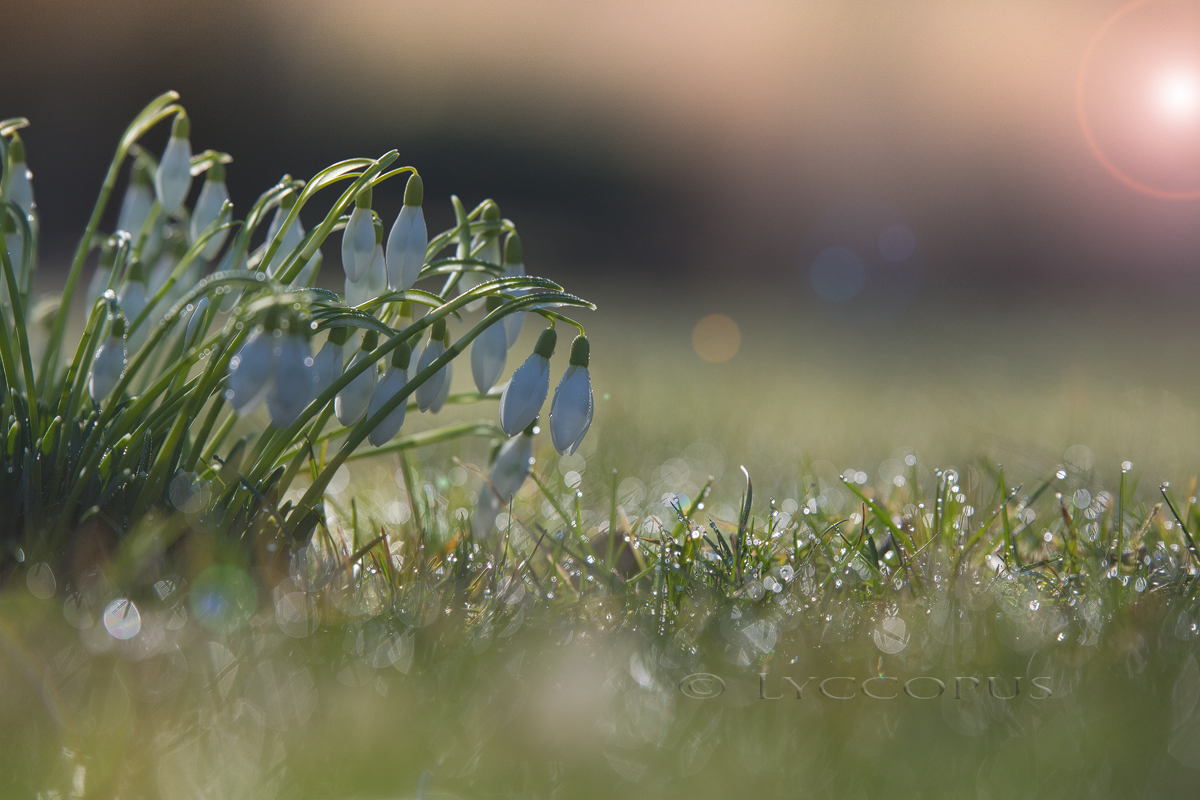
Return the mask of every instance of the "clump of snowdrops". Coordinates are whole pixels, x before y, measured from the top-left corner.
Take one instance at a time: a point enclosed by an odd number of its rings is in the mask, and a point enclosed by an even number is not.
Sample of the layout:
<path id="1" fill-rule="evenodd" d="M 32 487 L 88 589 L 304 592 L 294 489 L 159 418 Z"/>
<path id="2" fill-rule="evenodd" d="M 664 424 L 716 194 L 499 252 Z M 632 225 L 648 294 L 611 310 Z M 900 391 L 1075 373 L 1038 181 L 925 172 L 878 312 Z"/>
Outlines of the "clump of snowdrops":
<path id="1" fill-rule="evenodd" d="M 325 526 L 323 492 L 343 462 L 361 447 L 389 453 L 466 436 L 488 436 L 503 444 L 474 529 L 483 536 L 528 473 L 529 441 L 549 393 L 550 365 L 560 327 L 577 328 L 569 366 L 553 397 L 548 426 L 559 452 L 572 453 L 588 431 L 592 412 L 588 343 L 581 325 L 551 309 L 593 307 L 549 280 L 526 275 L 519 234 L 490 199 L 469 211 L 454 197 L 455 226 L 430 237 L 423 217 L 423 181 L 414 166 L 395 166 L 398 152 L 338 162 L 305 181 L 285 176 L 238 217 L 224 183 L 233 158 L 211 149 L 193 155 L 188 115 L 172 91 L 152 101 L 122 135 L 57 303 L 34 303 L 30 294 L 38 259 L 38 213 L 20 131 L 24 118 L 0 122 L 3 323 L 0 327 L 0 420 L 0 574 L 22 561 L 44 585 L 101 543 L 93 559 L 121 545 L 133 572 L 145 568 L 194 527 L 241 547 L 237 561 L 253 560 L 264 535 L 285 550 L 299 549 Z M 400 437 L 408 411 L 436 414 L 445 404 L 499 400 L 499 423 L 455 424 Z M 344 294 L 315 287 L 329 238 L 340 236 Z M 519 334 L 534 319 L 548 323 L 533 353 L 499 386 Z M 450 395 L 452 369 L 468 351 L 476 391 Z M 159 158 L 138 143 L 152 128 L 169 122 L 172 136 Z M 372 209 L 375 194 L 404 194 L 398 218 L 385 221 Z M 81 309 L 76 295 L 93 260 L 78 340 L 67 343 L 68 323 Z M 122 177 L 127 183 L 113 232 L 99 228 Z M 322 202 L 323 217 L 313 230 L 305 232 L 298 215 Z M 298 501 L 279 502 L 300 475 L 308 486 Z"/>

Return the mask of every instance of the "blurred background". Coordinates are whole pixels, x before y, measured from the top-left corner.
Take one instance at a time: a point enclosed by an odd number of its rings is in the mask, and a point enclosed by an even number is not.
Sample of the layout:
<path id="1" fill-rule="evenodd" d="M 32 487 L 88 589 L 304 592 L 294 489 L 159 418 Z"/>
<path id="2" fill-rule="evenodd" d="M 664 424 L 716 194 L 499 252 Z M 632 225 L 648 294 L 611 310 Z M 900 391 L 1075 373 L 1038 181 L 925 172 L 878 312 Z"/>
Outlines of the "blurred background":
<path id="1" fill-rule="evenodd" d="M 489 195 L 522 230 L 528 268 L 595 300 L 596 369 L 610 378 L 606 400 L 635 415 L 644 435 L 681 447 L 698 437 L 716 437 L 743 459 L 814 449 L 848 458 L 888 456 L 898 447 L 923 447 L 935 457 L 1007 444 L 1055 460 L 1071 443 L 1087 442 L 1105 464 L 1143 450 L 1167 472 L 1190 469 L 1200 392 L 1193 374 L 1200 269 L 1200 4 L 1175 0 L 1123 4 L 1109 0 L 886 0 L 575 2 L 424 0 L 195 0 L 188 2 L 44 0 L 5 4 L 0 32 L 0 116 L 29 116 L 26 140 L 42 219 L 46 281 L 69 260 L 120 131 L 145 102 L 167 88 L 179 90 L 193 120 L 193 146 L 233 153 L 228 180 L 235 206 L 243 209 L 285 172 L 303 178 L 335 160 L 396 149 L 425 176 L 431 230 L 450 225 L 452 191 L 470 207 Z M 399 187 L 375 200 L 386 219 L 399 207 Z"/>

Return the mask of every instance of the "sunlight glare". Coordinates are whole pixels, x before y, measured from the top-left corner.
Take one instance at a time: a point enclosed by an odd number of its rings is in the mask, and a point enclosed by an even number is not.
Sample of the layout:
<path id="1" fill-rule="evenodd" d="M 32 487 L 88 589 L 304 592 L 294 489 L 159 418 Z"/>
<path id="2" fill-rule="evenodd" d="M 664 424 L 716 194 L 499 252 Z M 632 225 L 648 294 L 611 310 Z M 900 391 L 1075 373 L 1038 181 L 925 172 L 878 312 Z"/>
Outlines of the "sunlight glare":
<path id="1" fill-rule="evenodd" d="M 1192 119 L 1200 109 L 1200 84 L 1195 73 L 1178 70 L 1163 75 L 1156 88 L 1156 99 L 1161 110 L 1167 115 L 1176 120 Z"/>

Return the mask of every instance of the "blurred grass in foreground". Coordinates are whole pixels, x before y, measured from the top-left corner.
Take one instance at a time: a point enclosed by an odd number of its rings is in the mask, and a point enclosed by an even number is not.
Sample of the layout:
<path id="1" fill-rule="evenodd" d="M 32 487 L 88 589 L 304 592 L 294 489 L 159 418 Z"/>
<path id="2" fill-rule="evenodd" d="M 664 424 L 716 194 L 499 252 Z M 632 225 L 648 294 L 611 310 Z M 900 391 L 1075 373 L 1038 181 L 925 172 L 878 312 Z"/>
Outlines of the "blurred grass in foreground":
<path id="1" fill-rule="evenodd" d="M 75 598 L 46 597 L 44 573 L 14 574 L 0 602 L 0 719 L 5 720 L 0 772 L 21 793 L 48 797 L 706 797 L 748 792 L 826 797 L 1178 796 L 1194 783 L 1200 756 L 1198 614 L 1191 540 L 1156 490 L 1163 478 L 1189 531 L 1200 531 L 1190 456 L 1197 433 L 1195 379 L 1187 373 L 1188 332 L 1163 345 L 1151 325 L 1095 331 L 1065 319 L 961 319 L 914 332 L 901 327 L 853 333 L 809 319 L 786 329 L 768 313 L 743 324 L 742 350 L 728 365 L 706 365 L 689 350 L 690 327 L 707 309 L 659 308 L 660 329 L 629 330 L 615 311 L 595 315 L 597 431 L 576 456 L 558 458 L 540 435 L 532 479 L 497 524 L 509 537 L 473 543 L 465 538 L 486 449 L 432 447 L 413 459 L 417 502 L 405 492 L 397 456 L 356 460 L 327 496 L 336 509 L 330 539 L 260 577 L 254 608 L 234 631 L 205 628 L 183 590 L 214 554 L 201 525 L 171 559 L 148 566 L 130 595 L 99 571 Z M 131 612 L 120 598 L 133 599 L 140 629 L 128 640 L 114 639 Z M 633 534 L 637 552 L 606 552 L 612 531 Z M 744 525 L 741 465 L 756 482 Z M 714 684 L 695 683 L 696 672 L 722 677 L 725 691 L 704 700 Z"/>

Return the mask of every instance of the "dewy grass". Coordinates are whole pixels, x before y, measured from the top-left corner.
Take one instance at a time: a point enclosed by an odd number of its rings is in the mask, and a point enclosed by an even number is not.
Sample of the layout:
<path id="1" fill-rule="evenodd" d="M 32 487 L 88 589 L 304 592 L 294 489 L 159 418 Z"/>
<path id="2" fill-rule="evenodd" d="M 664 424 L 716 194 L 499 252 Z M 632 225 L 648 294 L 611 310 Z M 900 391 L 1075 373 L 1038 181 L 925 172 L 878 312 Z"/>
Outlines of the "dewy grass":
<path id="1" fill-rule="evenodd" d="M 831 796 L 1053 795 L 1082 786 L 1123 796 L 1179 785 L 1200 761 L 1196 534 L 1200 525 L 1195 486 L 1139 493 L 1127 466 L 1107 489 L 1081 456 L 1022 486 L 989 462 L 930 472 L 912 456 L 883 463 L 875 476 L 802 462 L 795 490 L 764 498 L 745 473 L 739 497 L 717 496 L 712 477 L 726 467 L 712 446 L 691 449 L 647 475 L 602 473 L 585 437 L 592 415 L 588 340 L 578 338 L 543 425 L 557 321 L 578 327 L 552 308 L 590 306 L 546 279 L 525 276 L 519 238 L 490 201 L 469 211 L 454 197 L 455 227 L 427 238 L 420 178 L 391 154 L 335 164 L 305 183 L 286 176 L 238 220 L 218 187 L 230 158 L 210 150 L 181 162 L 189 124 L 171 94 L 149 105 L 123 138 L 44 339 L 30 335 L 38 223 L 16 120 L 0 123 L 6 248 L 0 249 L 6 304 L 0 344 L 7 426 L 0 477 L 3 684 L 37 689 L 7 695 L 0 773 L 25 795 L 136 797 L 388 796 L 452 791 L 471 796 L 690 796 L 750 791 Z M 496 416 L 405 434 L 405 414 L 499 399 Z M 326 237 L 346 227 L 344 296 L 313 287 Z M 494 388 L 527 313 L 551 323 L 501 394 Z M 99 251 L 80 341 L 65 347 L 73 293 L 93 250 Z M 404 211 L 390 228 L 371 211 L 373 197 L 406 174 Z M 135 159 L 116 234 L 98 232 L 127 155 Z M 151 126 L 174 119 L 166 169 L 136 143 Z M 449 370 L 471 343 L 476 392 L 450 394 Z M 191 174 L 206 172 L 207 201 L 166 214 L 160 198 L 186 198 Z M 298 214 L 331 186 L 341 190 L 313 231 L 303 232 Z M 543 427 L 562 458 L 532 460 Z M 488 466 L 472 464 L 472 439 L 496 444 Z M 265 402 L 272 423 L 255 432 L 252 414 Z"/>

